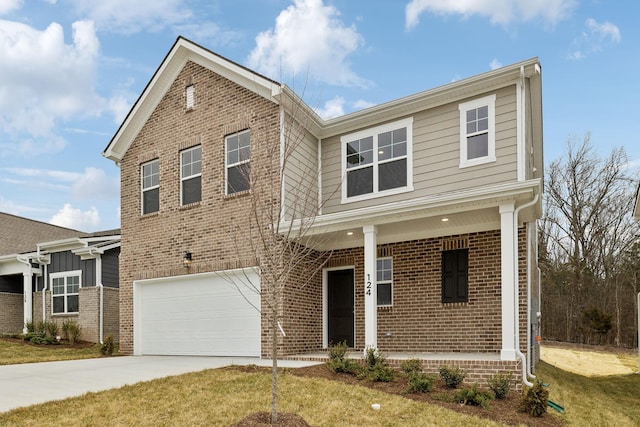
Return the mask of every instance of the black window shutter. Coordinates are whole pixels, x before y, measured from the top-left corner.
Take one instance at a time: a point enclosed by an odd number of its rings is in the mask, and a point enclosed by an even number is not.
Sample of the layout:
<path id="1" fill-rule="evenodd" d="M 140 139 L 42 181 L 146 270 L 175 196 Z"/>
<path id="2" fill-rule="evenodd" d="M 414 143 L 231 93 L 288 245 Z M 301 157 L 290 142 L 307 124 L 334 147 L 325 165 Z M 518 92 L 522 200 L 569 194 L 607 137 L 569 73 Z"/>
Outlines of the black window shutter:
<path id="1" fill-rule="evenodd" d="M 442 303 L 459 302 L 468 302 L 468 249 L 461 249 L 459 250 L 442 251 Z"/>

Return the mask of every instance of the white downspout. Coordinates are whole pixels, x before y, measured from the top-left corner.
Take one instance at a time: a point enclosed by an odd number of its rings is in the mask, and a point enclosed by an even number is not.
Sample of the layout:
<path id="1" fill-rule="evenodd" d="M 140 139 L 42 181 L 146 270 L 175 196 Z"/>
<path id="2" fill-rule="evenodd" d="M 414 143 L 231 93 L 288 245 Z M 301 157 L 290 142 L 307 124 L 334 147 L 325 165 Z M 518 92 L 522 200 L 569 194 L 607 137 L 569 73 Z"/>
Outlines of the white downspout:
<path id="1" fill-rule="evenodd" d="M 528 251 L 527 266 L 527 339 L 527 376 L 530 378 L 536 378 L 531 371 L 532 362 L 531 339 L 531 277 L 532 273 L 531 268 L 531 252 Z M 534 243 L 536 247 L 535 254 L 537 254 L 537 230 L 534 229 Z M 530 232 L 530 224 L 527 224 L 527 246 L 529 242 Z"/>
<path id="2" fill-rule="evenodd" d="M 42 314 L 43 322 L 47 321 L 46 320 L 46 293 L 48 282 L 48 264 L 44 264 L 43 284 L 42 297 Z"/>
<path id="3" fill-rule="evenodd" d="M 520 211 L 537 203 L 539 195 L 535 194 L 534 198 L 530 201 L 516 208 L 513 215 L 514 221 L 513 225 L 514 227 L 514 283 L 515 287 L 514 298 L 514 334 L 515 350 L 516 356 L 520 358 L 522 363 L 522 383 L 531 388 L 533 385 L 527 378 L 528 372 L 527 359 L 520 350 L 519 343 L 519 291 L 518 240 L 518 216 Z M 530 290 L 528 286 L 527 292 L 527 297 L 529 297 Z M 526 328 L 530 328 L 528 324 Z M 528 285 L 531 284 L 528 280 Z"/>
<path id="4" fill-rule="evenodd" d="M 23 333 L 28 333 L 27 329 L 26 324 L 32 321 L 32 309 L 33 311 L 32 302 L 32 267 L 29 261 L 29 257 L 25 258 L 19 256 L 16 257 L 17 261 L 27 266 L 27 270 L 23 274 Z M 26 284 L 26 280 L 27 276 L 29 284 Z"/>
<path id="5" fill-rule="evenodd" d="M 103 345 L 104 339 L 104 290 L 102 282 L 102 261 L 100 253 L 94 254 L 94 249 L 90 249 L 88 254 L 96 256 L 95 260 L 96 266 L 95 270 L 96 278 L 96 285 L 99 289 L 99 343 Z"/>

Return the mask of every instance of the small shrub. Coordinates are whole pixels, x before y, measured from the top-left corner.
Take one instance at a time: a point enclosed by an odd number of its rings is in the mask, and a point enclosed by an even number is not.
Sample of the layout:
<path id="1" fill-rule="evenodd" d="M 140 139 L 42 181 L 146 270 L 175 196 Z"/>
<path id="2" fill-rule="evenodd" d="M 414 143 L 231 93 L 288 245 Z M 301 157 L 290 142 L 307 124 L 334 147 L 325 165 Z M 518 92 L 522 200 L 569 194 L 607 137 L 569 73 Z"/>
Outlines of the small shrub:
<path id="1" fill-rule="evenodd" d="M 34 333 L 35 331 L 35 325 L 33 321 L 30 321 L 25 323 L 25 327 L 27 331 L 27 333 Z"/>
<path id="2" fill-rule="evenodd" d="M 329 346 L 328 350 L 329 360 L 326 365 L 333 371 L 339 373 L 344 373 L 357 374 L 360 369 L 360 365 L 356 362 L 348 358 L 347 355 L 348 347 L 345 341 Z"/>
<path id="3" fill-rule="evenodd" d="M 70 345 L 74 345 L 79 339 L 81 335 L 82 327 L 76 322 L 72 320 L 64 320 L 62 326 L 63 334 L 68 341 Z"/>
<path id="4" fill-rule="evenodd" d="M 543 386 L 541 382 L 537 380 L 532 387 L 528 388 L 524 394 L 520 406 L 520 410 L 529 414 L 534 417 L 540 417 L 546 412 L 547 408 L 549 392 Z"/>
<path id="5" fill-rule="evenodd" d="M 458 367 L 451 368 L 447 366 L 442 366 L 439 371 L 440 376 L 448 388 L 457 388 L 463 381 L 466 376 L 466 372 Z"/>
<path id="6" fill-rule="evenodd" d="M 509 392 L 510 384 L 513 378 L 513 373 L 509 372 L 508 374 L 500 373 L 494 375 L 490 377 L 487 383 L 489 387 L 493 392 L 496 399 L 503 399 L 507 396 Z"/>
<path id="7" fill-rule="evenodd" d="M 411 358 L 413 359 L 409 359 L 402 363 L 401 367 L 402 371 L 406 373 L 408 375 L 410 375 L 414 373 L 422 373 L 423 371 L 423 365 L 421 360 L 416 358 Z"/>
<path id="8" fill-rule="evenodd" d="M 493 399 L 493 397 L 490 392 L 484 390 L 480 390 L 477 383 L 470 387 L 466 387 L 456 391 L 455 396 L 455 400 L 462 403 L 466 405 L 480 406 L 486 409 L 489 407 L 489 401 Z"/>
<path id="9" fill-rule="evenodd" d="M 107 356 L 112 356 L 115 347 L 114 342 L 113 335 L 109 334 L 103 341 L 103 343 L 100 348 L 100 351 L 102 355 Z"/>
<path id="10" fill-rule="evenodd" d="M 374 348 L 368 348 L 365 354 L 365 368 L 359 375 L 359 377 L 373 381 L 380 382 L 388 382 L 392 381 L 395 375 L 394 370 L 387 364 L 385 356 Z"/>
<path id="11" fill-rule="evenodd" d="M 426 393 L 431 391 L 433 387 L 435 380 L 435 375 L 428 376 L 422 372 L 412 372 L 408 374 L 408 384 L 407 393 Z"/>
<path id="12" fill-rule="evenodd" d="M 55 337 L 48 336 L 39 334 L 32 334 L 29 340 L 32 344 L 44 344 L 46 345 L 57 344 L 59 343 Z"/>
<path id="13" fill-rule="evenodd" d="M 34 327 L 34 333 L 40 335 L 45 335 L 46 333 L 46 329 L 45 322 L 41 321 L 40 321 L 36 323 Z"/>
<path id="14" fill-rule="evenodd" d="M 58 334 L 58 325 L 56 322 L 52 321 L 46 321 L 42 323 L 44 328 L 46 336 L 56 338 Z"/>

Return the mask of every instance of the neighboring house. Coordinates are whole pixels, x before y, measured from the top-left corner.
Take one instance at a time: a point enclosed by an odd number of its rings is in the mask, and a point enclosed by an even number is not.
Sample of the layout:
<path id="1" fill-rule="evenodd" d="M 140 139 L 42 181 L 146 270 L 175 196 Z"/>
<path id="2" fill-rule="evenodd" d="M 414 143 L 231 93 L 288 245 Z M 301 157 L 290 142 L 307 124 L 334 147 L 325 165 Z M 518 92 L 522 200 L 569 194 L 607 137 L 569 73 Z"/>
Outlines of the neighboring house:
<path id="1" fill-rule="evenodd" d="M 102 342 L 103 337 L 111 333 L 117 341 L 119 335 L 118 260 L 120 249 L 120 230 L 91 233 L 85 233 L 0 212 L 0 227 L 2 234 L 0 241 L 0 333 L 17 333 L 25 331 L 27 322 L 54 321 L 61 325 L 65 319 L 75 320 L 82 328 L 81 339 L 90 342 Z"/>
<path id="2" fill-rule="evenodd" d="M 422 357 L 430 371 L 448 363 L 468 370 L 468 381 L 476 381 L 498 371 L 514 370 L 518 378 L 536 362 L 539 330 L 539 276 L 537 264 L 536 219 L 540 217 L 543 169 L 542 142 L 541 67 L 535 58 L 337 118 L 323 121 L 287 87 L 179 37 L 103 153 L 121 166 L 122 251 L 120 269 L 120 348 L 123 353 L 246 356 L 270 357 L 264 295 L 239 295 L 228 279 L 239 275 L 259 281 L 260 273 L 246 241 L 238 233 L 247 227 L 252 191 L 263 191 L 240 178 L 240 168 L 259 174 L 271 163 L 265 141 L 283 141 L 294 128 L 304 127 L 303 140 L 286 163 L 282 186 L 286 192 L 278 201 L 284 226 L 304 181 L 315 186 L 304 196 L 313 197 L 321 208 L 309 233 L 327 238 L 313 249 L 331 254 L 324 272 L 303 288 L 293 279 L 286 291 L 282 323 L 281 354 L 293 356 L 320 351 L 343 339 L 354 349 L 378 348 L 391 358 L 397 353 Z M 261 316 L 251 305 L 263 307 Z"/>

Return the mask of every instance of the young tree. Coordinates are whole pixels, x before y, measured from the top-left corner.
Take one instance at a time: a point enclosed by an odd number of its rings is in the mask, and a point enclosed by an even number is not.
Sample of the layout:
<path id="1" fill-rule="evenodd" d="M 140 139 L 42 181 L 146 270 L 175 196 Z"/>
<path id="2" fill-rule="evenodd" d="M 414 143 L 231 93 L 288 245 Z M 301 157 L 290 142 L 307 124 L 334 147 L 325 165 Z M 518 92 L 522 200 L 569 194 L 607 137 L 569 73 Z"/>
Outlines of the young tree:
<path id="1" fill-rule="evenodd" d="M 272 132 L 273 117 L 260 118 L 251 125 L 251 163 L 242 170 L 243 186 L 250 189 L 237 200 L 245 206 L 249 225 L 248 230 L 238 226 L 233 231 L 237 254 L 246 253 L 247 246 L 260 272 L 260 283 L 252 283 L 248 275 L 240 279 L 226 277 L 242 293 L 252 292 L 261 294 L 262 307 L 255 307 L 267 323 L 270 336 L 270 354 L 272 358 L 271 422 L 276 423 L 278 419 L 278 360 L 282 338 L 286 333 L 282 325 L 288 298 L 293 294 L 290 290 L 295 287 L 299 290 L 317 282 L 323 267 L 331 256 L 331 252 L 314 249 L 322 246 L 326 237 L 311 232 L 316 218 L 321 211 L 323 203 L 320 194 L 318 162 L 308 158 L 317 155 L 317 139 L 310 136 L 304 125 L 312 114 L 293 93 L 289 93 L 291 104 L 280 110 L 279 133 Z"/>
<path id="2" fill-rule="evenodd" d="M 623 149 L 614 149 L 606 159 L 599 158 L 590 144 L 590 137 L 588 133 L 582 142 L 568 141 L 566 154 L 561 159 L 551 162 L 547 170 L 545 211 L 541 223 L 540 242 L 545 259 L 541 263 L 545 277 L 545 311 L 553 316 L 545 316 L 545 328 L 557 330 L 556 323 L 564 324 L 566 328 L 563 338 L 570 341 L 584 339 L 584 332 L 579 329 L 580 320 L 588 307 L 597 307 L 604 313 L 615 312 L 616 343 L 620 343 L 622 311 L 621 305 L 624 271 L 621 255 L 628 251 L 639 236 L 638 223 L 631 218 L 636 178 L 628 166 L 628 159 Z M 565 318 L 558 317 L 562 311 Z"/>

